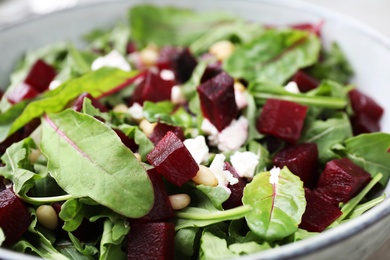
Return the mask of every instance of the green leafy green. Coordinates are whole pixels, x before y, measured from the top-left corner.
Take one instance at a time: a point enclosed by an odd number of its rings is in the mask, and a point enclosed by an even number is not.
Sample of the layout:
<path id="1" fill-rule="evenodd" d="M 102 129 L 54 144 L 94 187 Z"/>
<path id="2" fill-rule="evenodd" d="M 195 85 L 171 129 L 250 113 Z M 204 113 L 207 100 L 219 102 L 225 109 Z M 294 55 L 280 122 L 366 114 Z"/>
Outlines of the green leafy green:
<path id="1" fill-rule="evenodd" d="M 62 203 L 60 214 L 59 212 L 59 217 L 64 221 L 64 225 L 62 228 L 66 231 L 70 231 L 70 232 L 75 230 L 79 227 L 82 222 L 84 217 L 83 204 L 77 199 L 68 199 L 63 205 Z"/>
<path id="2" fill-rule="evenodd" d="M 177 259 L 191 259 L 195 252 L 195 245 L 199 228 L 194 228 L 188 227 L 190 228 L 184 228 L 177 231 L 175 235 L 174 246 L 175 244 L 175 255 L 177 255 Z"/>
<path id="3" fill-rule="evenodd" d="M 238 256 L 237 254 L 229 250 L 226 240 L 215 235 L 210 232 L 204 231 L 201 238 L 200 255 L 199 259 L 223 259 L 230 258 Z"/>
<path id="4" fill-rule="evenodd" d="M 144 216 L 152 206 L 154 198 L 152 185 L 144 169 L 132 153 L 121 141 L 114 131 L 103 123 L 88 115 L 78 113 L 72 110 L 66 110 L 58 114 L 52 114 L 45 116 L 42 125 L 42 135 L 41 148 L 48 161 L 48 169 L 50 173 L 56 180 L 60 187 L 76 198 L 89 197 L 103 205 L 125 216 L 134 218 Z M 126 201 L 128 206 L 123 207 L 123 201 Z"/>
<path id="5" fill-rule="evenodd" d="M 196 13 L 192 10 L 173 7 L 158 7 L 151 5 L 146 4 L 135 6 L 129 10 L 129 14 L 130 26 L 133 38 L 143 46 L 149 43 L 153 43 L 160 46 L 167 45 L 173 45 L 188 46 L 201 36 L 211 29 L 219 26 L 222 24 L 234 22 L 236 18 L 225 13 L 221 12 L 208 12 Z"/>
<path id="6" fill-rule="evenodd" d="M 125 225 L 124 220 L 118 219 L 114 222 L 107 218 L 104 222 L 104 227 L 102 238 L 100 244 L 100 258 L 101 260 L 105 259 L 109 260 L 110 259 L 125 259 L 126 256 L 122 249 L 122 242 L 130 229 L 130 225 Z"/>
<path id="7" fill-rule="evenodd" d="M 119 129 L 123 131 L 127 137 L 134 139 L 135 143 L 139 146 L 138 152 L 140 155 L 143 161 L 146 159 L 146 155 L 154 148 L 154 145 L 150 140 L 145 134 L 144 132 L 140 130 L 137 126 L 134 126 L 125 124 L 119 126 Z"/>
<path id="8" fill-rule="evenodd" d="M 217 209 L 221 210 L 223 209 L 222 204 L 224 202 L 229 198 L 230 194 L 226 189 L 220 186 L 213 187 L 211 186 L 200 185 L 196 185 L 196 188 L 204 193 L 210 200 Z"/>
<path id="9" fill-rule="evenodd" d="M 232 76 L 236 78 L 242 78 L 248 81 L 258 80 L 261 81 L 271 81 L 277 84 L 282 84 L 292 76 L 299 69 L 312 65 L 317 61 L 320 48 L 320 40 L 314 35 L 307 32 L 295 30 L 275 30 L 268 30 L 252 41 L 237 48 L 229 58 L 223 64 L 224 69 Z"/>
<path id="10" fill-rule="evenodd" d="M 74 247 L 81 255 L 91 258 L 98 253 L 98 249 L 95 247 L 82 242 L 75 236 L 70 232 L 68 232 L 68 235 Z"/>
<path id="11" fill-rule="evenodd" d="M 267 241 L 273 241 L 281 239 L 292 234 L 297 230 L 306 206 L 306 202 L 304 193 L 303 184 L 298 177 L 289 171 L 287 167 L 283 167 L 278 175 L 272 177 L 271 172 L 264 172 L 257 174 L 249 184 L 244 188 L 243 204 L 254 209 L 245 215 L 249 228 L 257 235 Z"/>
<path id="12" fill-rule="evenodd" d="M 386 195 L 385 193 L 380 196 L 362 204 L 357 205 L 353 210 L 348 216 L 347 219 L 352 219 L 362 215 L 363 213 L 377 205 L 384 201 L 386 199 Z"/>

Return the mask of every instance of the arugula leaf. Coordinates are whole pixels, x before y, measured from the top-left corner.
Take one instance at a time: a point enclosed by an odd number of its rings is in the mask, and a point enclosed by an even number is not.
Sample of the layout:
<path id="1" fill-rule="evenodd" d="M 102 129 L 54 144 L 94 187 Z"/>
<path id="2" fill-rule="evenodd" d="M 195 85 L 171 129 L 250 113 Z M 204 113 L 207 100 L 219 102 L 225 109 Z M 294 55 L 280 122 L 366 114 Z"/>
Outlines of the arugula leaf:
<path id="1" fill-rule="evenodd" d="M 174 243 L 175 247 L 175 253 L 176 259 L 186 259 L 190 260 L 195 253 L 195 249 L 197 237 L 198 231 L 199 233 L 199 228 L 194 228 L 188 227 L 190 228 L 184 228 L 177 231 L 175 237 Z"/>
<path id="2" fill-rule="evenodd" d="M 126 236 L 130 229 L 129 225 L 124 225 L 124 221 L 120 219 L 113 223 L 110 219 L 105 219 L 103 227 L 103 233 L 100 244 L 100 255 L 99 259 L 103 260 L 104 259 L 125 259 L 126 256 L 122 249 L 122 242 Z"/>
<path id="3" fill-rule="evenodd" d="M 57 114 L 51 114 L 44 117 L 42 124 L 42 134 L 41 149 L 48 161 L 48 169 L 50 173 L 56 180 L 59 186 L 75 198 L 88 197 L 122 215 L 133 218 L 137 218 L 147 214 L 153 204 L 153 188 L 145 170 L 128 148 L 124 146 L 117 135 L 110 127 L 88 115 L 78 113 L 69 109 Z M 128 206 L 122 205 L 125 200 Z"/>
<path id="4" fill-rule="evenodd" d="M 215 235 L 210 232 L 206 231 L 204 231 L 201 238 L 201 242 L 199 259 L 224 259 L 229 258 L 236 257 L 239 256 L 235 253 L 229 250 L 226 240 Z"/>
<path id="5" fill-rule="evenodd" d="M 221 24 L 230 23 L 236 20 L 236 18 L 221 12 L 212 12 L 196 13 L 192 10 L 173 7 L 161 7 L 145 4 L 136 6 L 130 9 L 129 14 L 130 26 L 133 38 L 143 46 L 149 43 L 153 43 L 160 46 L 167 45 L 173 45 L 188 46 L 201 36 L 213 28 L 220 26 Z"/>
<path id="6" fill-rule="evenodd" d="M 363 134 L 349 138 L 344 143 L 345 146 L 334 151 L 343 156 L 348 158 L 371 174 L 373 178 L 378 173 L 382 173 L 383 177 L 379 182 L 384 186 L 386 185 L 389 179 L 390 175 L 390 155 L 389 151 L 390 147 L 390 134 L 386 133 L 382 133 L 378 132 L 378 133 Z"/>
<path id="7" fill-rule="evenodd" d="M 82 255 L 91 258 L 98 253 L 98 249 L 96 247 L 80 242 L 80 240 L 70 232 L 68 232 L 68 235 L 75 249 Z"/>
<path id="8" fill-rule="evenodd" d="M 12 107 L 2 114 L 0 114 L 0 142 L 33 119 L 39 117 L 45 113 L 52 113 L 61 111 L 67 106 L 69 102 L 77 97 L 84 92 L 90 93 L 93 97 L 98 98 L 109 95 L 126 87 L 132 83 L 136 79 L 140 72 L 136 71 L 125 72 L 121 70 L 113 68 L 102 68 L 102 69 L 88 73 L 78 78 L 65 82 L 59 87 L 42 95 L 36 99 L 26 102 L 22 102 Z"/>
<path id="9" fill-rule="evenodd" d="M 312 65 L 317 61 L 321 45 L 319 39 L 314 35 L 305 31 L 293 30 L 277 30 L 272 29 L 268 30 L 252 41 L 237 48 L 229 58 L 224 62 L 223 67 L 229 74 L 235 78 L 242 78 L 248 81 L 258 80 L 263 81 L 271 81 L 280 84 L 284 83 L 299 69 Z"/>
<path id="10" fill-rule="evenodd" d="M 337 144 L 342 143 L 348 138 L 352 137 L 352 130 L 350 122 L 347 115 L 344 113 L 340 113 L 331 118 L 324 121 L 322 120 L 316 120 L 306 127 L 301 137 L 300 142 L 312 142 L 317 144 L 319 155 L 319 159 L 322 164 L 324 164 L 329 161 L 341 157 L 335 153 L 333 147 Z"/>
<path id="11" fill-rule="evenodd" d="M 365 203 L 357 205 L 352 212 L 348 215 L 347 219 L 352 219 L 357 217 L 361 215 L 368 210 L 374 207 L 382 202 L 386 199 L 386 195 L 385 193 L 380 196 Z"/>
<path id="12" fill-rule="evenodd" d="M 275 241 L 287 237 L 297 230 L 306 206 L 306 202 L 304 194 L 303 184 L 298 177 L 291 173 L 287 167 L 284 167 L 277 176 L 271 176 L 271 172 L 263 172 L 256 175 L 253 179 L 244 189 L 243 204 L 252 208 L 252 211 L 248 212 L 245 217 L 249 227 L 255 234 L 267 241 Z"/>
<path id="13" fill-rule="evenodd" d="M 84 217 L 84 213 L 83 204 L 77 199 L 68 199 L 63 205 L 62 203 L 60 214 L 59 212 L 59 216 L 64 222 L 63 229 L 70 232 L 75 230 L 80 226 L 82 222 Z"/>

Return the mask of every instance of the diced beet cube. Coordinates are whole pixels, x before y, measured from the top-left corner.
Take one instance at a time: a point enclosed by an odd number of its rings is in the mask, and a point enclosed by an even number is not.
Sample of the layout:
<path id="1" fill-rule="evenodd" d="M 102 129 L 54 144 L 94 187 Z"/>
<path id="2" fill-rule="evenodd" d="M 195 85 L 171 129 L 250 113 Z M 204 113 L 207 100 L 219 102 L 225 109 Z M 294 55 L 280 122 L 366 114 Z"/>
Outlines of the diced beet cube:
<path id="1" fill-rule="evenodd" d="M 54 68 L 50 65 L 44 62 L 44 61 L 40 59 L 35 62 L 35 63 L 31 69 L 24 82 L 28 85 L 29 85 L 38 92 L 40 93 L 48 89 L 49 86 L 51 82 L 55 77 L 56 76 L 56 72 Z"/>
<path id="2" fill-rule="evenodd" d="M 144 101 L 149 101 L 156 102 L 166 100 L 171 100 L 171 90 L 174 84 L 174 82 L 170 80 L 165 80 L 161 78 L 160 74 L 156 74 L 150 71 L 148 71 L 142 81 L 137 85 L 131 98 L 130 104 L 137 103 L 142 105 Z"/>
<path id="3" fill-rule="evenodd" d="M 132 152 L 136 152 L 138 150 L 138 146 L 135 142 L 134 139 L 132 139 L 127 136 L 126 136 L 124 132 L 118 129 L 113 129 L 121 140 L 124 145 L 129 148 Z"/>
<path id="4" fill-rule="evenodd" d="M 174 71 L 176 81 L 180 84 L 186 82 L 191 76 L 193 71 L 197 65 L 197 61 L 188 48 L 182 48 L 176 47 L 168 46 L 161 49 L 157 62 L 157 66 L 160 70 L 164 69 L 168 69 Z"/>
<path id="5" fill-rule="evenodd" d="M 302 220 L 299 227 L 306 230 L 310 232 L 321 232 L 324 230 L 338 218 L 342 215 L 341 210 L 336 206 L 332 204 L 328 201 L 315 192 L 305 188 L 305 195 L 307 206 L 306 204 L 306 209 L 302 217 Z"/>
<path id="6" fill-rule="evenodd" d="M 109 110 L 96 99 L 88 93 L 82 93 L 74 102 L 72 105 L 72 109 L 79 112 L 81 111 L 83 106 L 84 100 L 86 98 L 90 99 L 93 106 L 98 109 L 102 112 L 106 112 Z"/>
<path id="7" fill-rule="evenodd" d="M 300 91 L 304 93 L 309 91 L 318 87 L 319 83 L 319 81 L 306 73 L 306 72 L 300 70 L 296 72 L 292 79 L 292 81 L 296 82 Z"/>
<path id="8" fill-rule="evenodd" d="M 356 195 L 368 184 L 371 179 L 371 175 L 362 168 L 351 161 L 347 158 L 343 158 L 330 161 L 326 164 L 325 168 L 320 176 L 316 189 L 316 191 L 322 195 L 332 203 L 337 206 L 340 202 L 344 203 L 348 201 Z"/>
<path id="9" fill-rule="evenodd" d="M 231 193 L 228 199 L 222 205 L 224 209 L 229 209 L 237 207 L 242 205 L 242 203 L 243 191 L 247 183 L 245 179 L 240 177 L 234 168 L 230 163 L 226 162 L 224 164 L 224 170 L 226 170 L 230 172 L 233 176 L 234 177 L 238 179 L 238 183 L 237 183 L 233 185 L 229 184 L 227 187 L 231 190 Z"/>
<path id="10" fill-rule="evenodd" d="M 218 62 L 215 62 L 208 64 L 201 78 L 200 82 L 203 83 L 212 78 L 216 76 L 222 72 L 222 64 L 220 61 L 216 61 Z"/>
<path id="11" fill-rule="evenodd" d="M 367 114 L 361 113 L 363 114 L 357 114 L 353 116 L 350 118 L 354 136 L 355 135 L 358 135 L 364 133 L 368 133 L 379 132 L 380 130 L 380 126 L 378 120 L 373 119 L 366 115 Z"/>
<path id="12" fill-rule="evenodd" d="M 126 53 L 129 54 L 133 53 L 137 51 L 136 43 L 133 41 L 129 41 L 126 46 Z"/>
<path id="13" fill-rule="evenodd" d="M 303 143 L 301 144 L 294 145 L 286 148 L 277 153 L 273 159 L 274 165 L 280 168 L 287 166 L 290 171 L 296 175 L 300 177 L 303 182 L 305 187 L 314 188 L 318 179 L 319 174 L 318 169 L 318 151 L 316 143 Z"/>
<path id="14" fill-rule="evenodd" d="M 13 91 L 7 93 L 6 96 L 8 101 L 12 104 L 16 104 L 22 101 L 27 99 L 31 99 L 39 95 L 39 92 L 34 89 L 29 85 L 23 82 L 19 84 L 12 90 Z"/>
<path id="15" fill-rule="evenodd" d="M 272 99 L 268 99 L 263 107 L 263 109 L 257 121 L 256 127 L 259 132 L 263 134 L 268 134 L 282 139 L 288 142 L 293 143 L 297 142 L 301 134 L 308 107 L 293 102 L 281 100 Z"/>
<path id="16" fill-rule="evenodd" d="M 175 228 L 173 223 L 160 222 L 158 223 L 148 223 L 138 224 L 132 225 L 129 233 L 127 237 L 127 259 L 130 260 L 170 260 L 174 259 L 174 244 Z"/>
<path id="17" fill-rule="evenodd" d="M 199 94 L 201 108 L 203 116 L 209 120 L 219 131 L 221 131 L 230 124 L 232 120 L 236 117 L 238 113 L 238 109 L 235 101 L 234 84 L 234 79 L 225 72 L 221 72 L 216 76 L 202 84 L 197 87 L 197 90 Z"/>
<path id="18" fill-rule="evenodd" d="M 29 213 L 26 207 L 21 200 L 15 194 L 11 189 L 6 189 L 0 192 L 0 226 L 4 233 L 5 237 L 4 245 L 10 245 L 16 242 L 23 234 L 27 229 L 31 222 Z"/>
<path id="19" fill-rule="evenodd" d="M 168 220 L 174 217 L 175 214 L 172 208 L 163 180 L 161 173 L 160 175 L 154 168 L 147 171 L 149 177 L 153 185 L 154 195 L 154 203 L 152 208 L 148 214 L 141 218 L 134 220 L 137 222 L 159 222 Z"/>
<path id="20" fill-rule="evenodd" d="M 170 131 L 177 135 L 178 138 L 182 141 L 184 141 L 184 134 L 182 129 L 180 128 L 182 127 L 174 126 L 162 123 L 157 123 L 153 130 L 153 132 L 149 135 L 149 139 L 156 145 L 166 134 L 169 130 Z"/>
<path id="21" fill-rule="evenodd" d="M 164 176 L 167 180 L 176 185 L 179 186 L 190 180 L 195 176 L 199 169 L 199 167 L 188 150 L 183 143 L 173 132 L 169 131 L 163 138 L 147 156 L 147 160 L 155 167 L 158 172 Z"/>

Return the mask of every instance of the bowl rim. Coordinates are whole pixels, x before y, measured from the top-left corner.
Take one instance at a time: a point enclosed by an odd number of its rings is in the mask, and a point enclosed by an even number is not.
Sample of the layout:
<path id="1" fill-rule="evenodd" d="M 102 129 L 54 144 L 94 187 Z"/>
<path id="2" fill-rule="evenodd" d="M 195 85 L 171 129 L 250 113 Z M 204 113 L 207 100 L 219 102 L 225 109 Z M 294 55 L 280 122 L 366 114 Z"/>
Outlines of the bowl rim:
<path id="1" fill-rule="evenodd" d="M 336 228 L 329 229 L 320 234 L 292 243 L 284 245 L 276 249 L 274 248 L 242 256 L 238 259 L 289 259 L 303 256 L 337 243 L 358 233 L 390 215 L 390 199 L 386 198 L 383 202 L 356 218 L 344 223 Z M 307 12 L 320 17 L 324 17 L 324 19 L 342 23 L 364 35 L 370 38 L 390 51 L 390 39 L 370 26 L 351 17 L 322 6 L 305 1 L 299 0 L 289 1 L 291 0 L 223 0 L 220 2 L 235 2 L 239 1 L 264 4 L 297 10 L 298 11 Z M 30 16 L 11 24 L 7 24 L 0 28 L 0 35 L 4 32 L 37 20 L 48 19 L 61 13 L 66 13 L 84 9 L 94 6 L 109 5 L 119 3 L 132 2 L 132 0 L 116 0 L 112 1 L 106 0 L 101 0 L 93 2 L 87 3 L 41 15 Z M 0 256 L 10 259 L 20 259 L 20 253 L 16 252 L 0 247 Z M 32 259 L 36 259 L 36 257 L 25 254 L 25 258 Z M 149 3 L 149 1 L 144 1 L 141 3 Z"/>

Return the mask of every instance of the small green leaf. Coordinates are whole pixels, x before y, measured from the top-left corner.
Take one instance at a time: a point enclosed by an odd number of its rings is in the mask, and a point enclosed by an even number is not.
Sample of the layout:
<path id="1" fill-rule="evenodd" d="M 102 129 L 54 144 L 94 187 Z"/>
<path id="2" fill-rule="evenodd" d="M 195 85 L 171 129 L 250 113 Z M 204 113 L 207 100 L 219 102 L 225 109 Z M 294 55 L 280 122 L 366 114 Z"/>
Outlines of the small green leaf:
<path id="1" fill-rule="evenodd" d="M 306 202 L 304 193 L 303 184 L 300 179 L 288 170 L 285 166 L 277 175 L 277 169 L 270 170 L 271 172 L 263 172 L 256 175 L 252 181 L 244 189 L 243 201 L 244 205 L 252 207 L 252 211 L 246 214 L 246 218 L 249 228 L 257 235 L 267 241 L 275 241 L 287 237 L 297 230 L 306 206 Z"/>
<path id="2" fill-rule="evenodd" d="M 224 202 L 229 198 L 230 194 L 226 189 L 220 186 L 213 187 L 211 186 L 200 185 L 196 185 L 196 188 L 204 193 L 210 200 L 217 209 L 221 210 L 223 209 L 222 204 Z"/>
<path id="3" fill-rule="evenodd" d="M 124 145 L 116 134 L 110 127 L 88 115 L 78 113 L 72 110 L 66 110 L 58 114 L 53 114 L 45 116 L 42 123 L 42 135 L 41 148 L 48 161 L 48 170 L 61 188 L 76 198 L 88 197 L 122 215 L 133 218 L 138 218 L 148 213 L 153 204 L 154 197 L 151 183 L 144 169 L 129 149 Z"/>

